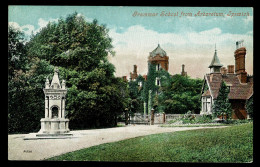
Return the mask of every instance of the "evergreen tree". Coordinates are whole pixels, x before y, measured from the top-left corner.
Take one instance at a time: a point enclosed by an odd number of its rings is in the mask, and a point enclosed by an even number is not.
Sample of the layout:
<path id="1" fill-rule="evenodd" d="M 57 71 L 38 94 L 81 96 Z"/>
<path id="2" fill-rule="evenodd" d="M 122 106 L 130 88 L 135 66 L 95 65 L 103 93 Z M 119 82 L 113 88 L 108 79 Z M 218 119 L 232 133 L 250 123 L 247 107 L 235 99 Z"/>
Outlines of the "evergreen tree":
<path id="1" fill-rule="evenodd" d="M 230 90 L 229 89 L 226 85 L 224 81 L 222 81 L 221 84 L 218 95 L 217 99 L 214 101 L 213 108 L 213 114 L 216 116 L 221 116 L 226 115 L 226 118 L 229 119 L 231 118 L 232 109 L 231 107 L 231 103 L 229 102 L 228 95 Z"/>

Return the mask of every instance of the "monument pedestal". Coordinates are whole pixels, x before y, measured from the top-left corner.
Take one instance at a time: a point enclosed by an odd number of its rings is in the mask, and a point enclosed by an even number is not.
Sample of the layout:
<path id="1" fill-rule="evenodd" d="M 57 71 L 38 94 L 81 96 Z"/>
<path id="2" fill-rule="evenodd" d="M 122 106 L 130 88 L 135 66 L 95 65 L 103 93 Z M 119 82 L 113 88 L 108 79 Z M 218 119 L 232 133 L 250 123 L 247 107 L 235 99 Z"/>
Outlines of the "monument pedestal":
<path id="1" fill-rule="evenodd" d="M 62 134 L 68 135 L 65 133 L 69 133 L 69 131 L 70 131 L 68 127 L 69 121 L 69 119 L 61 118 L 55 118 L 51 119 L 47 118 L 42 118 L 41 121 L 41 127 L 40 131 L 36 134 L 36 136 L 40 136 L 55 135 L 64 135 Z"/>

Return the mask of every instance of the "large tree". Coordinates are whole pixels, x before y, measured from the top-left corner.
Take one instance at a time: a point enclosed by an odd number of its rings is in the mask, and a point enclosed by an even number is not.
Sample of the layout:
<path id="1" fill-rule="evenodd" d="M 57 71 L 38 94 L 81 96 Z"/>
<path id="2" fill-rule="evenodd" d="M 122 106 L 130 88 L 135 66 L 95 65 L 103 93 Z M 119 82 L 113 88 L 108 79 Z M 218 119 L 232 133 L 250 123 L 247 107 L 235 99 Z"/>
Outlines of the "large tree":
<path id="1" fill-rule="evenodd" d="M 200 110 L 200 103 L 199 99 L 200 95 L 200 91 L 202 84 L 202 80 L 200 79 L 194 79 L 177 74 L 171 77 L 167 77 L 167 82 L 162 82 L 162 92 L 158 98 L 160 103 L 161 108 L 166 112 L 164 113 L 179 114 L 183 114 L 189 111 L 193 112 L 194 113 L 198 113 Z"/>
<path id="2" fill-rule="evenodd" d="M 30 41 L 26 44 L 27 52 L 27 57 L 30 61 L 30 70 L 27 71 L 25 76 L 30 76 L 28 87 L 37 92 L 27 95 L 33 98 L 42 104 L 32 102 L 31 106 L 38 106 L 35 110 L 31 109 L 27 112 L 39 112 L 44 113 L 44 95 L 42 90 L 46 76 L 51 80 L 54 66 L 58 66 L 60 79 L 65 79 L 67 84 L 68 90 L 66 105 L 67 116 L 70 120 L 70 128 L 73 129 L 93 127 L 115 126 L 117 114 L 123 112 L 128 104 L 128 92 L 124 90 L 128 87 L 121 79 L 114 76 L 115 67 L 107 60 L 108 54 L 114 55 L 112 44 L 112 40 L 108 35 L 108 29 L 103 25 L 99 25 L 96 19 L 90 23 L 86 22 L 83 16 L 74 13 L 63 19 L 61 17 L 57 23 L 54 22 L 50 23 L 38 33 L 32 36 Z M 40 123 L 38 119 L 37 124 Z"/>
<path id="3" fill-rule="evenodd" d="M 36 56 L 49 62 L 53 65 L 60 67 L 60 76 L 67 81 L 67 86 L 69 87 L 67 97 L 67 106 L 68 116 L 70 119 L 70 128 L 77 128 L 96 127 L 105 126 L 114 126 L 116 123 L 116 117 L 118 113 L 123 112 L 127 102 L 123 97 L 121 99 L 122 93 L 121 89 L 126 87 L 120 79 L 115 78 L 114 74 L 115 68 L 107 59 L 108 54 L 114 55 L 112 44 L 111 45 L 112 40 L 108 35 L 108 29 L 103 25 L 98 24 L 97 20 L 95 20 L 91 23 L 86 22 L 84 18 L 76 13 L 70 15 L 65 19 L 59 19 L 58 23 L 50 23 L 35 36 L 32 39 L 28 45 L 30 56 Z"/>

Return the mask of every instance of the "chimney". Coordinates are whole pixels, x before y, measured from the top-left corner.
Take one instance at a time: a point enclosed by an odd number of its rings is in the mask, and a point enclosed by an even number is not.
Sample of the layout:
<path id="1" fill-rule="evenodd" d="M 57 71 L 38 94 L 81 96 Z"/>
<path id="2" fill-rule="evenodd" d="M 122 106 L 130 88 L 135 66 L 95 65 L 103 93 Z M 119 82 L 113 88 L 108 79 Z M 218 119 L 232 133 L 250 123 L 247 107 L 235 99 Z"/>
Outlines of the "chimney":
<path id="1" fill-rule="evenodd" d="M 122 80 L 126 82 L 127 80 L 127 76 L 123 76 L 122 78 L 124 79 Z"/>
<path id="2" fill-rule="evenodd" d="M 241 72 L 238 76 L 239 79 L 241 83 L 247 83 L 247 72 Z"/>
<path id="3" fill-rule="evenodd" d="M 227 66 L 228 70 L 228 74 L 234 74 L 234 65 L 229 65 Z"/>
<path id="4" fill-rule="evenodd" d="M 184 70 L 185 65 L 183 63 L 182 65 L 182 72 L 183 74 Z"/>
<path id="5" fill-rule="evenodd" d="M 130 81 L 132 81 L 133 77 L 133 75 L 131 71 L 130 73 Z"/>
<path id="6" fill-rule="evenodd" d="M 245 47 L 241 47 L 235 50 L 237 51 L 234 52 L 235 60 L 235 72 L 238 76 L 238 79 L 239 77 L 241 83 L 247 83 L 247 73 L 245 69 L 245 61 L 246 49 Z"/>
<path id="7" fill-rule="evenodd" d="M 134 69 L 133 73 L 136 74 L 137 72 L 137 65 L 134 65 Z"/>
<path id="8" fill-rule="evenodd" d="M 240 74 L 241 72 L 245 72 L 245 62 L 246 48 L 244 47 L 240 47 L 242 48 L 239 48 L 234 52 L 235 56 L 234 54 L 235 58 L 235 72 L 236 74 Z"/>
<path id="9" fill-rule="evenodd" d="M 211 73 L 210 76 L 210 82 L 214 81 L 213 80 L 213 77 L 214 73 Z"/>
<path id="10" fill-rule="evenodd" d="M 146 81 L 147 79 L 147 75 L 143 75 L 144 80 Z"/>

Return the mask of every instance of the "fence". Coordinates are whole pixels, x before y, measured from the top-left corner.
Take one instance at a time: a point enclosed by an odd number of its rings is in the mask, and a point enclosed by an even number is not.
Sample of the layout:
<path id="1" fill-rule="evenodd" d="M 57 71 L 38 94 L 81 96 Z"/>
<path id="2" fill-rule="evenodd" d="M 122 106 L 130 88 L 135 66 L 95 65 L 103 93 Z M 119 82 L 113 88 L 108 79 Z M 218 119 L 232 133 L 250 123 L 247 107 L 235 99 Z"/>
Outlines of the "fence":
<path id="1" fill-rule="evenodd" d="M 129 116 L 129 123 L 132 124 L 150 124 L 150 120 L 151 122 L 151 124 L 162 124 L 167 123 L 172 120 L 176 119 L 181 118 L 185 115 L 183 114 L 169 114 L 159 113 L 153 114 L 153 118 L 152 115 L 145 115 L 141 113 L 135 113 Z M 192 116 L 196 117 L 200 116 L 200 114 L 189 114 Z"/>

